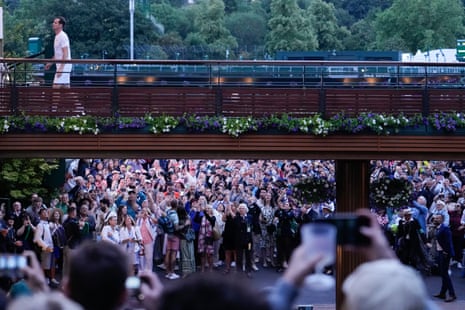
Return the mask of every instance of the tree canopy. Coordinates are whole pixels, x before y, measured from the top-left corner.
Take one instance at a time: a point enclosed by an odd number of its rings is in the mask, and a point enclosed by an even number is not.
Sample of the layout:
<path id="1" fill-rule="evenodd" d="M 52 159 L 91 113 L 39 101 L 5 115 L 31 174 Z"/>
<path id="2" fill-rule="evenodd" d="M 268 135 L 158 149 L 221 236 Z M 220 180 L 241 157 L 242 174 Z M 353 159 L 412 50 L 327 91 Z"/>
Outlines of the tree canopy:
<path id="1" fill-rule="evenodd" d="M 279 50 L 295 51 L 314 50 L 391 50 L 415 52 L 419 49 L 453 48 L 457 39 L 465 38 L 464 0 L 432 0 L 427 2 L 418 0 L 269 0 L 254 1 L 250 0 L 196 0 L 193 4 L 183 0 L 135 0 L 134 32 L 135 58 L 144 59 L 176 58 L 187 59 L 197 59 L 207 57 L 215 59 L 259 58 L 266 54 L 272 55 Z M 38 37 L 42 39 L 44 46 L 51 46 L 53 42 L 51 23 L 55 16 L 64 16 L 68 22 L 65 29 L 71 39 L 72 58 L 129 58 L 129 9 L 128 0 L 74 0 L 66 3 L 56 0 L 0 0 L 4 8 L 4 51 L 6 56 L 22 57 L 27 55 L 27 43 L 29 37 Z"/>

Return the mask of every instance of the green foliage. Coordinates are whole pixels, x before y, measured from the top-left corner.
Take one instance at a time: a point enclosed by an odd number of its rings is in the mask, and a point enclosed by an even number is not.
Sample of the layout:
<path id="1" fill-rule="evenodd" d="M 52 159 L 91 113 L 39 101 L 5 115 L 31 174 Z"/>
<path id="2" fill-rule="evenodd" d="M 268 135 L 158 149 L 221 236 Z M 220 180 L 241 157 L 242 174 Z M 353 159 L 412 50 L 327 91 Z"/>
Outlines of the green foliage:
<path id="1" fill-rule="evenodd" d="M 351 35 L 346 37 L 343 44 L 347 50 L 373 50 L 375 45 L 376 36 L 374 28 L 374 22 L 375 14 L 371 15 L 371 16 L 354 23 L 350 29 Z M 389 48 L 388 50 L 397 50 Z"/>
<path id="2" fill-rule="evenodd" d="M 199 12 L 194 21 L 197 37 L 199 39 L 205 42 L 211 54 L 208 58 L 212 59 L 224 59 L 227 50 L 231 51 L 237 47 L 237 42 L 236 40 L 225 26 L 225 8 L 222 0 L 204 0 L 199 2 Z"/>
<path id="3" fill-rule="evenodd" d="M 48 39 L 54 36 L 51 27 L 51 22 L 55 16 L 63 16 L 68 20 L 64 30 L 68 33 L 71 42 L 72 56 L 78 58 L 85 53 L 89 54 L 90 58 L 101 58 L 103 50 L 107 52 L 107 58 L 122 57 L 126 58 L 128 54 L 129 38 L 129 7 L 127 1 L 102 0 L 97 1 L 91 0 L 69 1 L 64 6 L 62 1 L 54 0 L 22 0 L 20 6 L 13 13 L 11 22 L 7 25 L 5 49 L 13 51 L 24 56 L 24 52 L 28 37 L 35 36 L 42 38 L 43 42 L 53 42 Z M 146 44 L 156 41 L 159 31 L 156 27 L 138 8 L 135 13 L 134 19 L 135 23 L 135 44 Z"/>
<path id="4" fill-rule="evenodd" d="M 334 5 L 326 3 L 322 0 L 313 0 L 307 10 L 307 16 L 309 16 L 311 25 L 316 35 L 318 46 L 320 50 L 334 50 L 332 49 L 340 50 L 343 48 L 342 39 L 349 36 L 349 31 L 344 27 L 338 26 L 335 11 Z"/>
<path id="5" fill-rule="evenodd" d="M 378 15 L 375 28 L 377 35 L 377 47 L 381 49 L 392 49 L 393 41 L 398 44 L 398 50 L 407 47 L 409 52 L 415 53 L 419 50 L 427 50 L 455 46 L 455 40 L 465 34 L 464 19 L 464 7 L 460 0 L 431 0 L 426 4 L 421 0 L 395 0 L 392 6 Z"/>
<path id="6" fill-rule="evenodd" d="M 277 51 L 297 51 L 314 50 L 319 47 L 315 34 L 312 30 L 308 20 L 303 17 L 303 11 L 297 5 L 296 0 L 273 0 L 271 3 L 271 15 L 268 22 L 269 32 L 267 37 L 266 44 L 268 51 L 273 54 Z"/>
<path id="7" fill-rule="evenodd" d="M 225 24 L 231 33 L 237 40 L 239 47 L 246 46 L 263 45 L 267 29 L 265 17 L 254 12 L 236 12 L 238 13 L 233 13 L 226 18 Z M 248 27 L 243 27 L 243 25 L 248 25 Z M 251 28 L 254 31 L 250 31 Z"/>
<path id="8" fill-rule="evenodd" d="M 49 190 L 44 183 L 45 177 L 51 174 L 54 170 L 58 168 L 57 160 L 33 159 L 2 159 L 0 162 L 0 196 L 5 197 L 9 197 L 21 200 L 31 196 L 30 195 L 37 192 L 40 196 L 48 196 Z"/>
<path id="9" fill-rule="evenodd" d="M 317 50 L 398 50 L 414 52 L 427 49 L 455 47 L 455 39 L 465 37 L 463 0 L 432 0 L 427 2 L 419 0 L 265 0 L 258 1 L 244 0 L 199 0 L 190 5 L 184 0 L 135 0 L 134 36 L 135 58 L 144 59 L 175 59 L 180 52 L 180 59 L 224 59 L 228 49 L 230 59 L 237 59 L 240 55 L 246 59 L 258 58 L 265 54 L 264 49 L 270 54 L 280 50 L 294 51 Z M 73 58 L 87 57 L 92 58 L 127 58 L 129 54 L 129 15 L 128 0 L 76 0 L 63 2 L 58 0 L 3 0 L 4 9 L 4 49 L 6 57 L 27 57 L 27 42 L 29 37 L 38 37 L 42 39 L 47 58 L 52 56 L 53 36 L 51 25 L 53 17 L 62 14 L 68 21 L 65 30 L 70 38 Z"/>

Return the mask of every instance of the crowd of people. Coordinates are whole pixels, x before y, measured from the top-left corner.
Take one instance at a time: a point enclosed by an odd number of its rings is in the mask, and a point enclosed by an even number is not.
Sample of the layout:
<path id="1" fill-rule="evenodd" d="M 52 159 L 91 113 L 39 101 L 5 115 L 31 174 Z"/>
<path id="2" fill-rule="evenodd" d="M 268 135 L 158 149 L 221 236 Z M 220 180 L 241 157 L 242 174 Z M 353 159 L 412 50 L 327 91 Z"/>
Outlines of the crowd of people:
<path id="1" fill-rule="evenodd" d="M 80 245 L 87 242 L 114 244 L 128 254 L 132 275 L 146 274 L 160 268 L 165 270 L 165 278 L 172 280 L 189 277 L 195 273 L 208 273 L 214 269 L 220 269 L 227 279 L 229 273 L 243 272 L 246 277 L 250 277 L 261 268 L 274 268 L 279 272 L 286 271 L 300 242 L 299 227 L 316 219 L 332 217 L 338 202 L 307 203 L 296 198 L 295 185 L 307 177 L 335 179 L 335 163 L 331 161 L 309 160 L 202 160 L 78 159 L 68 161 L 65 181 L 58 197 L 51 199 L 47 205 L 39 195 L 33 195 L 29 206 L 24 207 L 20 201 L 14 201 L 10 210 L 1 210 L 4 232 L 0 237 L 0 252 L 19 253 L 29 250 L 35 251 L 50 287 L 62 287 L 56 273 L 67 274 L 70 270 L 69 259 Z M 463 259 L 465 224 L 464 205 L 465 163 L 437 161 L 372 161 L 371 181 L 385 176 L 404 179 L 413 184 L 414 188 L 410 203 L 397 210 L 373 207 L 373 211 L 391 246 L 403 264 L 428 273 L 441 274 L 443 285 L 437 297 L 449 302 L 457 298 L 448 274 L 450 262 L 461 268 L 464 264 Z"/>

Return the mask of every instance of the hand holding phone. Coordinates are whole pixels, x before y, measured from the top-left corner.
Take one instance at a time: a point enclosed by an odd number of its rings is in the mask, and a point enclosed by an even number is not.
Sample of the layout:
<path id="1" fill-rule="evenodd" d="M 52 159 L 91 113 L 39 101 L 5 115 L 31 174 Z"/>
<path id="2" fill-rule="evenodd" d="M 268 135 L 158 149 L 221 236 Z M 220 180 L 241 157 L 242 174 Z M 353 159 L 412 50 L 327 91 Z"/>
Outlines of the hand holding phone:
<path id="1" fill-rule="evenodd" d="M 370 226 L 370 219 L 366 216 L 354 214 L 349 214 L 339 213 L 335 217 L 326 219 L 321 219 L 317 220 L 318 222 L 322 221 L 327 222 L 336 226 L 337 230 L 337 245 L 343 245 L 368 246 L 371 242 L 370 238 L 361 232 L 361 228 Z"/>

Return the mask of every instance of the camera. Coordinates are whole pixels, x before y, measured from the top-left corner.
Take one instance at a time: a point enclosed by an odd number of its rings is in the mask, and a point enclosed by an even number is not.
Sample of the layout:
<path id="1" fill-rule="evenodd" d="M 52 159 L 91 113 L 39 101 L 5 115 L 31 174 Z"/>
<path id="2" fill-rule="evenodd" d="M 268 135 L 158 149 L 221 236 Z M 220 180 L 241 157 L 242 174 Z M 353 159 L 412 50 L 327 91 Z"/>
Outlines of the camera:
<path id="1" fill-rule="evenodd" d="M 327 222 L 336 226 L 337 230 L 337 237 L 336 237 L 338 245 L 354 245 L 361 246 L 370 244 L 371 240 L 360 232 L 360 228 L 363 226 L 370 227 L 370 220 L 368 217 L 351 214 L 337 214 L 335 217 L 326 219 L 320 219 L 316 221 L 321 222 Z"/>

